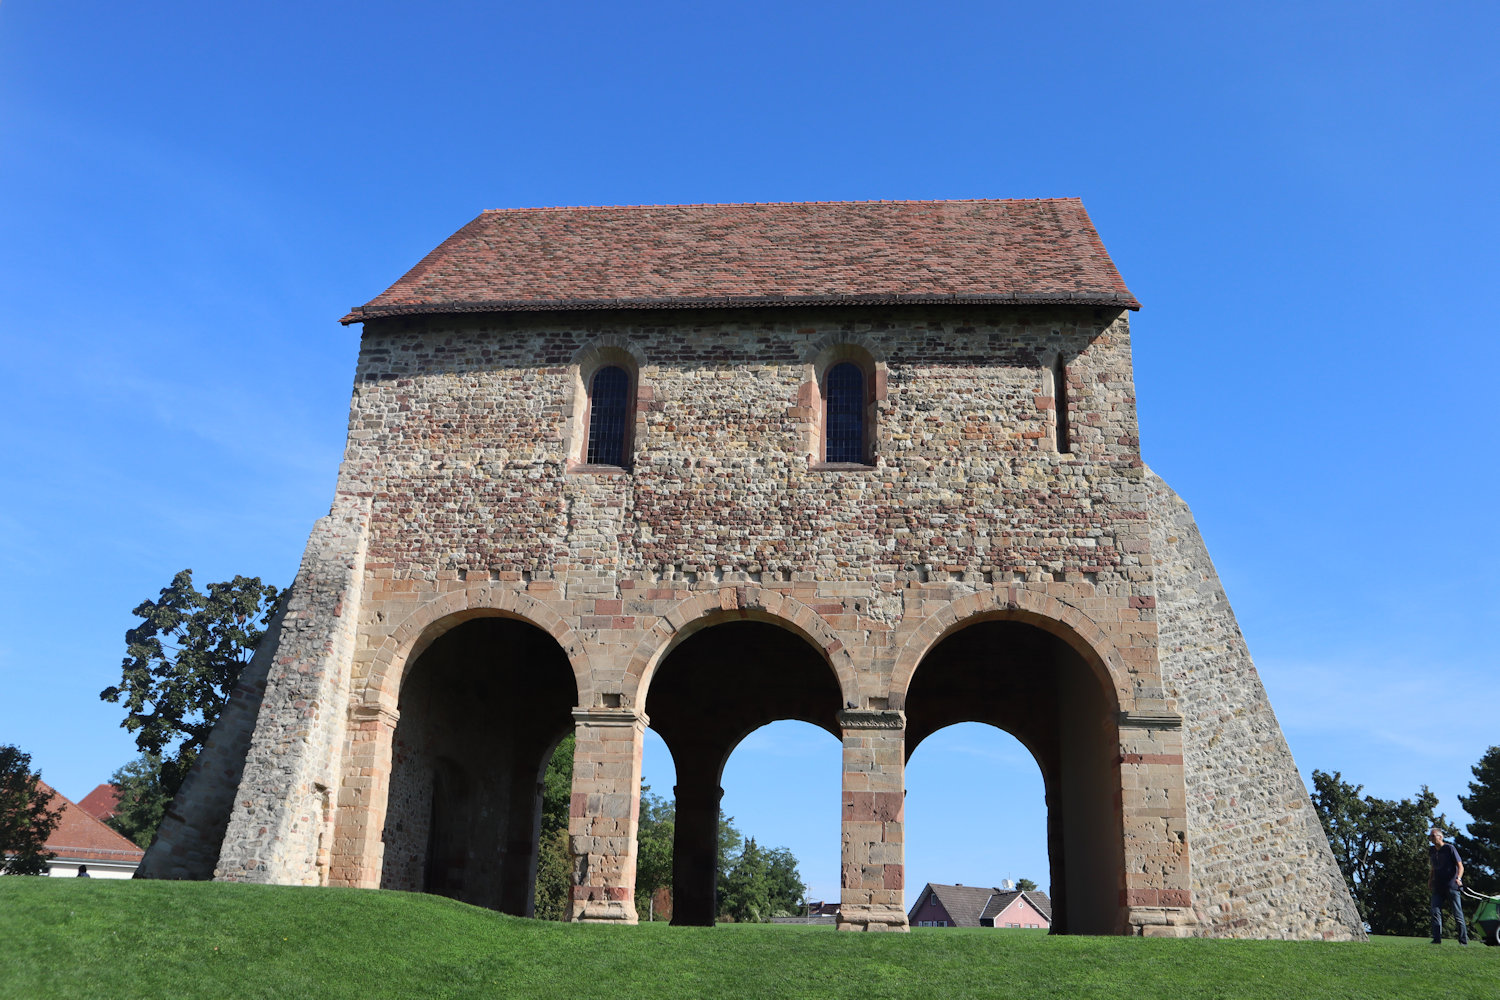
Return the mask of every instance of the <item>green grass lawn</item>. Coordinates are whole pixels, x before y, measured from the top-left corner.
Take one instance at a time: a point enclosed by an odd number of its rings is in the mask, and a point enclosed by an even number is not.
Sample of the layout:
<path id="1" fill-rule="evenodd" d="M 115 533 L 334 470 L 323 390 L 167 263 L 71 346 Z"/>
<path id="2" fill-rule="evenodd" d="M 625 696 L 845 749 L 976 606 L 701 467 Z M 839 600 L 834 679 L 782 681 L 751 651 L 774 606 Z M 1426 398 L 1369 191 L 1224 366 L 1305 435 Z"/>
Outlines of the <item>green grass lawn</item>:
<path id="1" fill-rule="evenodd" d="M 0 998 L 325 998 L 350 997 L 680 998 L 956 998 L 965 997 L 1154 998 L 1458 998 L 1492 1000 L 1500 996 L 1500 948 L 1433 946 L 1420 939 L 1382 939 L 1367 944 L 1058 937 L 1023 931 L 921 929 L 906 935 L 840 934 L 828 928 L 741 925 L 704 928 L 573 926 L 506 917 L 437 897 L 384 892 L 235 885 L 14 877 L 0 880 Z"/>

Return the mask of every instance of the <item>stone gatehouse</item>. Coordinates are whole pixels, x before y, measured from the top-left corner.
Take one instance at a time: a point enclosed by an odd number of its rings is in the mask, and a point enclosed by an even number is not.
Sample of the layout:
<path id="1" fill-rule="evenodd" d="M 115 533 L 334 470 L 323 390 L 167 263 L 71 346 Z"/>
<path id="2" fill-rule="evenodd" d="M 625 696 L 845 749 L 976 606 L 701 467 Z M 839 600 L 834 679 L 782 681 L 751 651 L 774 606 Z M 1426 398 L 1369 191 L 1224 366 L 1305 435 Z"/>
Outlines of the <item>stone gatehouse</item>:
<path id="1" fill-rule="evenodd" d="M 675 921 L 712 923 L 720 772 L 739 739 L 774 719 L 807 720 L 843 740 L 841 927 L 904 930 L 904 762 L 925 736 L 958 721 L 990 722 L 1029 748 L 1045 779 L 1055 931 L 1346 938 L 1362 931 L 1188 508 L 1141 463 L 1128 314 L 1138 308 L 1078 200 L 676 206 L 485 211 L 344 323 L 364 324 L 345 451 L 331 514 L 315 526 L 293 588 L 147 858 L 146 875 L 431 890 L 521 915 L 532 907 L 542 770 L 563 735 L 577 735 L 570 827 L 573 920 L 632 922 L 643 731 L 656 728 L 676 762 Z"/>

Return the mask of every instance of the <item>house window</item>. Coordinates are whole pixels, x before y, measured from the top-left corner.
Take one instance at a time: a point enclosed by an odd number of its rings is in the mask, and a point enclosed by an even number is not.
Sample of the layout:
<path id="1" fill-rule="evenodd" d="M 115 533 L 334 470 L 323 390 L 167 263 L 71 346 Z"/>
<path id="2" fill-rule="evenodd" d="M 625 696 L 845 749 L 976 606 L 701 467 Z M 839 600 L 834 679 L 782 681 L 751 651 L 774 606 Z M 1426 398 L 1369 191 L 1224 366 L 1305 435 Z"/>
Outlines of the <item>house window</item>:
<path id="1" fill-rule="evenodd" d="M 866 378 L 860 367 L 850 362 L 841 362 L 828 370 L 824 395 L 825 409 L 825 461 L 829 463 L 863 464 L 865 460 L 865 434 Z"/>
<path id="2" fill-rule="evenodd" d="M 624 467 L 626 463 L 628 422 L 630 395 L 630 377 L 622 367 L 610 365 L 599 369 L 592 378 L 589 394 L 589 410 L 586 460 L 588 464 Z"/>

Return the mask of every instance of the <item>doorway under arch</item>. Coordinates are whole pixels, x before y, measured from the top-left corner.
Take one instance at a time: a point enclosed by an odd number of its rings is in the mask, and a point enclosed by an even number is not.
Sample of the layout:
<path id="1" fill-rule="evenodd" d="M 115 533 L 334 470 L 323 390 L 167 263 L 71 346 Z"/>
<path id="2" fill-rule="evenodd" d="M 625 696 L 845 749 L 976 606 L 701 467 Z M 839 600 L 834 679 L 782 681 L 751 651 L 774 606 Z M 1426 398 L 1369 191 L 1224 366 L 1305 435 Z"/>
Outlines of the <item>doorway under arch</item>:
<path id="1" fill-rule="evenodd" d="M 651 726 L 669 747 L 676 773 L 675 798 L 676 826 L 673 853 L 673 925 L 712 926 L 717 916 L 717 869 L 719 822 L 724 768 L 729 756 L 745 737 L 768 723 L 788 719 L 808 722 L 841 739 L 838 714 L 844 702 L 838 678 L 820 650 L 797 633 L 765 620 L 728 620 L 699 629 L 667 653 L 652 676 L 645 706 Z"/>
<path id="2" fill-rule="evenodd" d="M 1046 800 L 1046 831 L 1054 933 L 1119 934 L 1126 922 L 1121 892 L 1125 884 L 1119 761 L 1118 712 L 1099 665 L 1091 664 L 1068 642 L 1039 626 L 1017 620 L 989 619 L 962 626 L 933 647 L 918 665 L 905 698 L 907 759 L 929 735 L 956 723 L 979 722 L 995 726 L 1014 736 L 1031 754 L 1040 769 Z M 974 797 L 986 794 L 982 771 L 969 782 Z"/>
<path id="3" fill-rule="evenodd" d="M 543 775 L 556 744 L 572 730 L 578 689 L 565 652 L 550 635 L 530 623 L 507 617 L 481 617 L 462 622 L 437 637 L 421 652 L 403 677 L 393 740 L 389 790 L 382 837 L 384 848 L 380 887 L 436 893 L 515 915 L 532 915 Z"/>

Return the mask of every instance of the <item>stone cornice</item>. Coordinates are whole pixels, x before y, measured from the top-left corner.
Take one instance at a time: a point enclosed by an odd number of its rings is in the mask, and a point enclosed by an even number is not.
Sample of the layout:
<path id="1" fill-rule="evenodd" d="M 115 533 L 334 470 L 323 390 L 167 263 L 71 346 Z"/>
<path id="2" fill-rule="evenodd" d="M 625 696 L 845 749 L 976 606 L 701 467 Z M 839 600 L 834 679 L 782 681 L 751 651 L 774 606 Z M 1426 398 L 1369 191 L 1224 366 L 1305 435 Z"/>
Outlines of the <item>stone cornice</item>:
<path id="1" fill-rule="evenodd" d="M 840 711 L 837 716 L 840 725 L 845 729 L 904 730 L 906 725 L 905 712 L 898 710 L 868 709 L 852 709 Z"/>
<path id="2" fill-rule="evenodd" d="M 1169 711 L 1149 710 L 1133 712 L 1120 712 L 1118 725 L 1122 728 L 1145 729 L 1182 729 L 1184 721 L 1182 715 Z"/>
<path id="3" fill-rule="evenodd" d="M 644 729 L 649 723 L 649 717 L 644 713 L 628 707 L 591 707 L 591 708 L 573 708 L 572 714 L 576 724 L 603 726 L 638 726 Z"/>

